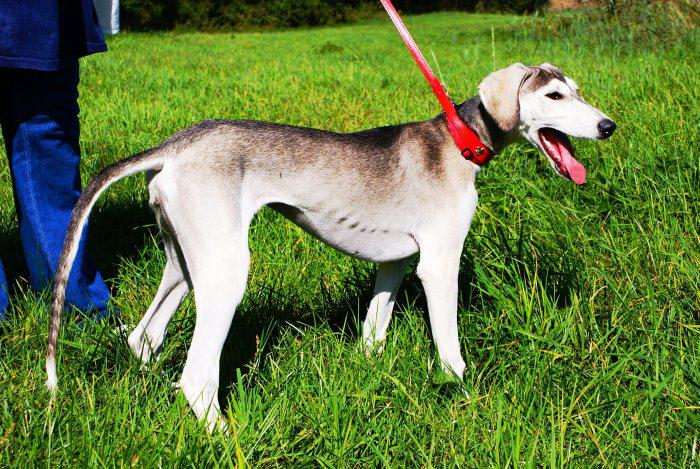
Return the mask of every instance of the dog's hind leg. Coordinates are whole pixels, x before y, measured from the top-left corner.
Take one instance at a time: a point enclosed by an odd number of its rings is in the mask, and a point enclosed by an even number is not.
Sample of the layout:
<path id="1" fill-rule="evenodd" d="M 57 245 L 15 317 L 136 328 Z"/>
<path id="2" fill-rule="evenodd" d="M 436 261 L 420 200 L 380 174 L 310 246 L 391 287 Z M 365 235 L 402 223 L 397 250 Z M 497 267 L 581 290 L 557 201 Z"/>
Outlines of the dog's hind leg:
<path id="1" fill-rule="evenodd" d="M 369 306 L 366 318 L 363 325 L 363 336 L 365 351 L 368 355 L 374 352 L 381 352 L 386 335 L 392 312 L 397 291 L 412 257 L 392 262 L 381 263 L 378 267 L 374 290 L 374 296 Z"/>
<path id="2" fill-rule="evenodd" d="M 128 342 L 134 355 L 146 363 L 159 353 L 165 338 L 167 327 L 171 319 L 190 291 L 190 287 L 178 259 L 173 259 L 168 250 L 168 257 L 161 282 L 155 297 L 145 315 L 129 336 Z"/>
<path id="3" fill-rule="evenodd" d="M 192 340 L 180 382 L 180 388 L 198 417 L 207 420 L 210 430 L 214 428 L 220 415 L 218 396 L 221 351 L 228 333 L 235 311 L 243 296 L 245 290 L 250 259 L 248 254 L 247 229 L 216 239 L 210 239 L 207 246 L 201 246 L 197 255 L 198 266 L 192 266 L 192 276 L 196 307 L 196 322 Z"/>
<path id="4" fill-rule="evenodd" d="M 177 234 L 177 239 L 182 251 L 192 284 L 196 308 L 196 321 L 193 336 L 179 386 L 198 418 L 206 420 L 211 431 L 216 427 L 220 416 L 218 394 L 221 352 L 236 309 L 245 292 L 250 260 L 248 245 L 248 229 L 253 213 L 242 206 L 240 193 L 232 187 L 237 185 L 230 180 L 223 184 L 209 178 L 205 181 L 198 181 L 191 175 L 186 184 L 197 189 L 189 192 L 186 198 L 170 202 L 168 214 Z"/>
<path id="5" fill-rule="evenodd" d="M 129 336 L 128 342 L 134 355 L 146 363 L 159 353 L 165 338 L 168 324 L 192 288 L 187 269 L 181 250 L 176 240 L 173 228 L 164 209 L 159 203 L 152 204 L 162 236 L 167 260 L 158 290 L 151 304 L 143 318 Z"/>

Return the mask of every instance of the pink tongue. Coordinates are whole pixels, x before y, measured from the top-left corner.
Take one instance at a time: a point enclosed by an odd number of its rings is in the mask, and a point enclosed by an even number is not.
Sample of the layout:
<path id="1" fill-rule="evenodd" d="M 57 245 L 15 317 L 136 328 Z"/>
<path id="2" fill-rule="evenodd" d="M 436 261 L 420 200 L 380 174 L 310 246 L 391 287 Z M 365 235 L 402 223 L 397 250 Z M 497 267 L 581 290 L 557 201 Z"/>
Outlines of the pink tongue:
<path id="1" fill-rule="evenodd" d="M 551 151 L 557 155 L 561 166 L 572 180 L 578 185 L 580 185 L 584 183 L 586 179 L 586 171 L 584 166 L 574 158 L 566 144 L 553 132 L 548 131 L 548 129 L 542 133 L 545 141 L 545 142 Z"/>
<path id="2" fill-rule="evenodd" d="M 580 185 L 584 183 L 586 179 L 586 171 L 584 166 L 574 158 L 568 150 L 564 148 L 561 154 L 562 158 L 562 164 L 565 168 L 572 180 L 578 185 Z"/>

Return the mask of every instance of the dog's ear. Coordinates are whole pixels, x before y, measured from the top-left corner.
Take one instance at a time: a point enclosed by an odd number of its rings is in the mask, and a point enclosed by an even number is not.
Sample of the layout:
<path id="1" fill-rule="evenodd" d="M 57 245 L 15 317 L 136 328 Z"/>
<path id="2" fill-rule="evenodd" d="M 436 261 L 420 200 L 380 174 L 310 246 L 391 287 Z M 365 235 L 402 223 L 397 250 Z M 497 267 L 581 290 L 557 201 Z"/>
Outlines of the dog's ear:
<path id="1" fill-rule="evenodd" d="M 501 130 L 508 132 L 514 129 L 519 120 L 519 95 L 522 84 L 532 73 L 532 69 L 519 63 L 517 63 L 506 68 L 497 71 L 490 74 L 480 83 L 478 88 L 480 97 L 486 110 L 491 116 Z"/>

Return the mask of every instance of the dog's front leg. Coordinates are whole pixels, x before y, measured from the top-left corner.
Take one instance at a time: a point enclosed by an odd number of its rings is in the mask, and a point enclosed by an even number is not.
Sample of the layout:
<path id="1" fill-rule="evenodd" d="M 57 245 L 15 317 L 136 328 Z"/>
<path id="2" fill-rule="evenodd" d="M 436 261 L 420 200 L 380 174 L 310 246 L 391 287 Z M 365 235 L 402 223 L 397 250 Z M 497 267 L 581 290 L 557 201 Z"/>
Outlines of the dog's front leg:
<path id="1" fill-rule="evenodd" d="M 406 270 L 413 257 L 392 262 L 382 263 L 378 266 L 373 298 L 369 306 L 366 318 L 363 325 L 363 336 L 365 351 L 369 356 L 372 352 L 381 352 L 393 310 L 396 293 L 404 276 Z"/>
<path id="2" fill-rule="evenodd" d="M 455 240 L 446 241 L 440 237 L 434 237 L 420 246 L 420 260 L 416 271 L 424 287 L 428 303 L 429 315 L 432 332 L 443 370 L 449 374 L 453 374 L 461 380 L 466 366 L 461 354 L 459 345 L 457 324 L 458 284 L 459 263 L 462 249 L 463 237 L 459 241 Z"/>

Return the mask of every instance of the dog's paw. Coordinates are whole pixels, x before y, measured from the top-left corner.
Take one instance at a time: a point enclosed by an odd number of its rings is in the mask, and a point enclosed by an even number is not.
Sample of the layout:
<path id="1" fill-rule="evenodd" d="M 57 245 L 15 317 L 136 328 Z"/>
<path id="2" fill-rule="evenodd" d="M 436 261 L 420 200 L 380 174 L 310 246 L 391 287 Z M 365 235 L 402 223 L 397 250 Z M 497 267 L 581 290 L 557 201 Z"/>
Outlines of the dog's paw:
<path id="1" fill-rule="evenodd" d="M 130 349 L 131 349 L 133 356 L 141 361 L 144 365 L 148 365 L 159 360 L 160 358 L 159 348 L 155 349 L 152 344 L 156 343 L 161 344 L 163 340 L 156 341 L 152 341 L 148 339 L 145 333 L 134 330 L 129 336 L 127 340 Z"/>
<path id="2" fill-rule="evenodd" d="M 433 379 L 434 384 L 440 389 L 451 394 L 456 391 L 462 394 L 467 399 L 471 398 L 465 382 L 454 373 L 446 371 L 442 369 L 439 369 L 435 371 Z"/>
<path id="3" fill-rule="evenodd" d="M 365 339 L 361 344 L 363 350 L 365 354 L 368 358 L 374 355 L 377 355 L 382 353 L 384 349 L 384 341 L 375 341 L 372 339 Z"/>
<path id="4" fill-rule="evenodd" d="M 446 371 L 440 368 L 435 371 L 434 378 L 434 383 L 439 386 L 453 384 L 462 384 L 462 379 L 458 377 L 455 373 Z"/>
<path id="5" fill-rule="evenodd" d="M 220 417 L 214 421 L 207 423 L 209 434 L 213 434 L 217 432 L 227 436 L 231 434 L 231 428 L 227 421 L 222 417 Z"/>

